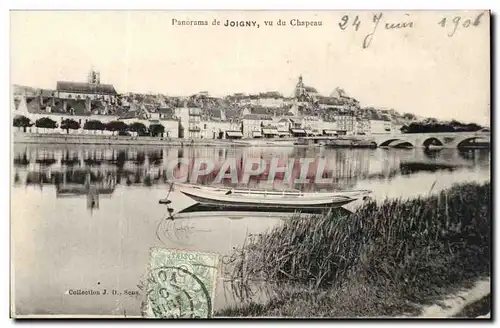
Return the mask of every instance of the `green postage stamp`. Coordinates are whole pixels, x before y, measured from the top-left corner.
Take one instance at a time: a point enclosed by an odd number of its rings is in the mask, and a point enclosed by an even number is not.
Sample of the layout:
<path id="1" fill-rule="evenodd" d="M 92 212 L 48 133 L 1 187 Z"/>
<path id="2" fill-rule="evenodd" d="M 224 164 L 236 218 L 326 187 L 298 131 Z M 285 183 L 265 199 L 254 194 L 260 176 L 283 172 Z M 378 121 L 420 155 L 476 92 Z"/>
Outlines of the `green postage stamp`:
<path id="1" fill-rule="evenodd" d="M 150 258 L 145 307 L 142 314 L 148 318 L 211 318 L 212 312 L 218 267 L 218 255 L 213 253 L 206 253 L 158 248 L 152 248 Z"/>

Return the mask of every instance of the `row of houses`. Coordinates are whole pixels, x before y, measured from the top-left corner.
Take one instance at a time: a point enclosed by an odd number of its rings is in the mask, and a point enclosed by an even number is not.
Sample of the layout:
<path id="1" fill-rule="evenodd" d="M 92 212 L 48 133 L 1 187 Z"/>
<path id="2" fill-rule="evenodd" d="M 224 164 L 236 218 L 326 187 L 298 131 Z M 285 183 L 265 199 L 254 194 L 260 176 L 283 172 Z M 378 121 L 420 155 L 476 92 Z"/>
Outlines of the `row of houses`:
<path id="1" fill-rule="evenodd" d="M 42 118 L 49 118 L 56 122 L 60 126 L 61 122 L 67 119 L 73 120 L 79 123 L 81 129 L 69 131 L 74 134 L 88 134 L 97 132 L 84 130 L 83 127 L 89 121 L 99 121 L 103 123 L 108 123 L 114 121 L 122 121 L 127 124 L 139 122 L 148 127 L 153 124 L 160 124 L 164 126 L 166 132 L 164 136 L 178 138 L 178 120 L 173 114 L 171 110 L 165 109 L 159 112 L 151 113 L 147 111 L 146 107 L 142 106 L 136 110 L 113 114 L 105 113 L 99 109 L 105 108 L 106 104 L 98 99 L 72 99 L 51 97 L 33 96 L 31 97 L 21 96 L 16 103 L 11 104 L 14 108 L 13 115 L 21 115 L 27 117 L 33 123 Z M 34 132 L 39 133 L 48 132 L 52 133 L 56 131 L 63 133 L 68 133 L 60 129 L 52 130 L 39 129 L 34 126 L 26 129 L 26 132 Z M 104 131 L 99 133 L 106 134 L 111 132 Z"/>
<path id="2" fill-rule="evenodd" d="M 311 135 L 360 135 L 399 133 L 399 128 L 388 115 L 381 115 L 377 110 L 368 109 L 360 116 L 359 104 L 356 100 L 345 95 L 344 91 L 338 88 L 328 97 L 320 95 L 315 88 L 306 86 L 300 76 L 293 97 L 287 98 L 276 92 L 267 92 L 253 95 L 235 94 L 224 99 L 212 97 L 206 91 L 187 97 L 168 97 L 160 95 L 118 94 L 112 85 L 100 84 L 100 76 L 98 72 L 90 71 L 87 82 L 57 82 L 56 90 L 41 90 L 17 94 L 13 99 L 13 106 L 16 114 L 25 116 L 34 121 L 42 117 L 49 117 L 59 123 L 68 118 L 79 122 L 81 127 L 90 120 L 98 120 L 104 123 L 118 120 L 128 124 L 141 123 L 148 127 L 153 124 L 164 125 L 167 137 L 192 139 L 197 138 L 219 139 L 226 138 L 270 138 L 297 137 Z M 89 133 L 81 129 L 72 133 Z"/>
<path id="3" fill-rule="evenodd" d="M 374 115 L 363 118 L 357 117 L 351 113 L 340 113 L 329 120 L 325 120 L 319 117 L 294 115 L 275 116 L 245 112 L 242 118 L 236 116 L 226 115 L 226 111 L 222 109 L 213 112 L 212 116 L 203 118 L 201 109 L 196 107 L 160 108 L 152 113 L 144 105 L 119 115 L 104 115 L 87 110 L 89 107 L 96 106 L 92 101 L 79 100 L 43 99 L 39 97 L 22 97 L 15 110 L 15 114 L 25 116 L 34 122 L 43 117 L 49 117 L 58 123 L 66 119 L 72 119 L 78 122 L 82 128 L 87 121 L 96 120 L 106 123 L 113 121 L 122 121 L 127 124 L 141 123 L 148 127 L 153 124 L 162 124 L 165 128 L 167 137 L 193 139 L 201 138 L 212 139 L 239 138 L 273 138 L 296 137 L 315 135 L 359 135 L 392 134 L 399 132 L 399 127 L 391 122 L 387 116 L 383 117 Z M 89 133 L 80 129 L 72 133 Z"/>
<path id="4" fill-rule="evenodd" d="M 360 118 L 350 114 L 342 114 L 335 116 L 335 119 L 328 121 L 312 116 L 296 116 L 272 117 L 268 115 L 248 114 L 243 117 L 242 132 L 244 138 L 263 138 L 316 136 L 363 135 L 392 134 L 400 133 L 401 126 L 395 125 L 386 117 L 374 117 Z"/>

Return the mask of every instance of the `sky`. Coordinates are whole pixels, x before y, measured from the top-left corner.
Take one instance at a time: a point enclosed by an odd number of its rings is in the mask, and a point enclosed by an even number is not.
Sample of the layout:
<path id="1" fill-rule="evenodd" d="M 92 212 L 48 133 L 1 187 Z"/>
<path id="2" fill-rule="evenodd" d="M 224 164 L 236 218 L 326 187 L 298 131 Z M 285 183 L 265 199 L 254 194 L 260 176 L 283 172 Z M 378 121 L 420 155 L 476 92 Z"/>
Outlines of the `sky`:
<path id="1" fill-rule="evenodd" d="M 148 92 L 172 95 L 190 95 L 204 90 L 217 97 L 237 92 L 249 93 L 275 91 L 290 97 L 300 74 L 306 85 L 314 86 L 320 93 L 328 95 L 338 86 L 360 101 L 361 105 L 389 108 L 422 116 L 490 124 L 490 53 L 489 18 L 486 13 L 476 27 L 466 19 L 474 20 L 480 12 L 383 12 L 368 48 L 362 48 L 363 41 L 374 29 L 373 12 L 342 12 L 252 11 L 246 12 L 102 11 L 13 11 L 11 15 L 11 83 L 43 88 L 55 89 L 57 81 L 85 81 L 91 66 L 101 73 L 101 83 L 113 84 L 118 92 Z M 209 26 L 180 26 L 171 24 L 173 20 L 208 20 Z M 224 27 L 225 21 L 256 21 L 259 27 Z M 290 26 L 291 19 L 303 21 L 321 21 L 323 26 Z M 385 24 L 412 21 L 413 28 L 387 29 Z M 350 15 L 344 31 L 338 26 L 344 15 Z M 453 18 L 459 16 L 460 20 L 452 36 L 454 28 Z M 279 18 L 286 22 L 286 26 L 277 26 Z M 356 15 L 360 23 L 357 31 L 354 23 Z M 264 21 L 273 21 L 273 26 L 265 26 Z M 438 24 L 443 18 L 448 19 L 443 26 Z M 215 18 L 221 25 L 210 25 Z"/>

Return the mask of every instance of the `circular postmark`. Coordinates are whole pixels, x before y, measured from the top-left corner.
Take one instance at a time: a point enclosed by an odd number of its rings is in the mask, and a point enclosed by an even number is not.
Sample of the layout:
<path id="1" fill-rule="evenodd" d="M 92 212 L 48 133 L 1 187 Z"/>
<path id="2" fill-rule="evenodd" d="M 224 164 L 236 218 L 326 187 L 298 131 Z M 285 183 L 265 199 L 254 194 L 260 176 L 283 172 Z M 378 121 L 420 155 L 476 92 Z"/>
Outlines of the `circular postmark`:
<path id="1" fill-rule="evenodd" d="M 150 314 L 155 318 L 211 318 L 212 308 L 210 294 L 202 280 L 193 273 L 194 271 L 189 264 L 181 264 L 177 266 L 165 266 L 152 270 L 149 275 L 149 286 L 147 294 L 147 301 Z"/>
<path id="2" fill-rule="evenodd" d="M 185 221 L 181 220 L 177 220 L 163 219 L 158 227 L 157 232 L 158 239 L 163 242 L 170 242 L 181 245 L 188 245 L 192 243 L 190 240 L 195 234 L 196 232 L 192 223 Z"/>

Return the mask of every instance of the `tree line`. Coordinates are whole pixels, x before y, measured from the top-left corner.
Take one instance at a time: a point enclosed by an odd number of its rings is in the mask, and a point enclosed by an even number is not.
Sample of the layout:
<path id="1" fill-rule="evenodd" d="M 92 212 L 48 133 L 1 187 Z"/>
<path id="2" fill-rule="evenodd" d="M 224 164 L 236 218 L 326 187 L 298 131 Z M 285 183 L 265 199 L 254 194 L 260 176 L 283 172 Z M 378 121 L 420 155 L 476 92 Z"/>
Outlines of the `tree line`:
<path id="1" fill-rule="evenodd" d="M 97 131 L 105 131 L 118 132 L 119 135 L 127 134 L 127 132 L 136 132 L 140 136 L 162 136 L 165 131 L 165 127 L 160 124 L 151 124 L 148 129 L 143 123 L 137 122 L 132 123 L 129 125 L 121 121 L 112 121 L 108 123 L 104 123 L 98 120 L 90 120 L 84 123 L 83 128 L 84 130 Z M 73 119 L 65 119 L 59 124 L 55 121 L 47 117 L 40 118 L 33 123 L 26 116 L 18 115 L 13 120 L 13 126 L 22 128 L 25 133 L 27 128 L 33 126 L 38 128 L 55 129 L 59 127 L 69 133 L 69 130 L 76 130 L 81 128 L 81 124 Z"/>
<path id="2" fill-rule="evenodd" d="M 408 125 L 403 126 L 400 130 L 404 133 L 428 133 L 451 132 L 475 132 L 480 130 L 484 127 L 474 123 L 465 124 L 454 120 L 449 123 L 440 123 L 436 121 L 422 122 L 414 122 Z"/>

